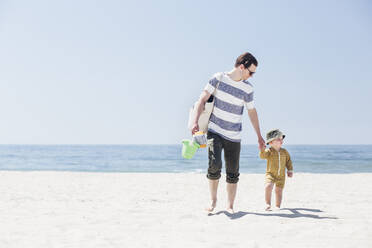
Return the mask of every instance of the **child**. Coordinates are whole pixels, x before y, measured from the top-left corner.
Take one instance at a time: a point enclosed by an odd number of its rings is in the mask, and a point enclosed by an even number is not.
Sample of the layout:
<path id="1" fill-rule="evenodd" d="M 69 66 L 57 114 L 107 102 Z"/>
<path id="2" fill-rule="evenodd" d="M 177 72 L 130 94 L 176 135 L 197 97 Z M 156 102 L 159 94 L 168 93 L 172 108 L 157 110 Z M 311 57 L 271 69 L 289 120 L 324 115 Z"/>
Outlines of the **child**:
<path id="1" fill-rule="evenodd" d="M 266 136 L 267 144 L 270 144 L 270 148 L 267 149 L 263 148 L 259 154 L 261 159 L 267 159 L 267 164 L 265 186 L 265 191 L 266 211 L 271 211 L 271 198 L 272 190 L 275 183 L 276 205 L 277 209 L 280 209 L 282 199 L 282 195 L 283 189 L 285 182 L 285 171 L 287 167 L 287 177 L 293 177 L 293 171 L 292 162 L 289 154 L 286 149 L 282 148 L 283 140 L 285 136 L 279 129 L 275 129 L 268 132 Z"/>

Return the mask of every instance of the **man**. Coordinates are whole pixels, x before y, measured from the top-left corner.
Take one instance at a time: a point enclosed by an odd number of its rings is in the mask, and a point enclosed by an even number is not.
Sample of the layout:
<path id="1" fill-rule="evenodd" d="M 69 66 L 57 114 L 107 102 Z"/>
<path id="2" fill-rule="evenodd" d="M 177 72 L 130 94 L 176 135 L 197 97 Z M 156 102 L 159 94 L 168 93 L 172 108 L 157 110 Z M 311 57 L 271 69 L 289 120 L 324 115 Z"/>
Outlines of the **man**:
<path id="1" fill-rule="evenodd" d="M 223 149 L 225 162 L 228 200 L 227 211 L 230 213 L 234 213 L 233 207 L 237 189 L 237 183 L 239 179 L 239 164 L 241 144 L 242 116 L 245 105 L 248 110 L 248 115 L 257 135 L 260 150 L 265 146 L 265 142 L 261 135 L 257 113 L 253 101 L 253 87 L 247 80 L 255 73 L 258 63 L 255 57 L 249 53 L 245 53 L 236 58 L 235 68 L 226 73 L 218 73 L 209 81 L 201 95 L 196 105 L 196 114 L 192 129 L 192 135 L 199 130 L 198 123 L 200 115 L 204 108 L 206 102 L 212 94 L 215 98 L 214 107 L 209 121 L 207 134 L 209 166 L 207 176 L 209 180 L 209 186 L 211 198 L 211 206 L 207 208 L 207 212 L 212 212 L 216 208 L 218 183 L 221 176 L 222 161 L 221 154 Z"/>

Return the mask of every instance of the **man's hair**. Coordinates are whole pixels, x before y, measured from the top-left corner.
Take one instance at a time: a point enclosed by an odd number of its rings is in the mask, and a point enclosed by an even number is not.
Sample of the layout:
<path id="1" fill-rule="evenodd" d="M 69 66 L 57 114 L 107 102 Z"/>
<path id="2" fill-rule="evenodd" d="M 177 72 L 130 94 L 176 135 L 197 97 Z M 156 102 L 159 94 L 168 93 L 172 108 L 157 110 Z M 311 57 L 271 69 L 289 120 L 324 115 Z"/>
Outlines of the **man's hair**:
<path id="1" fill-rule="evenodd" d="M 243 64 L 245 68 L 249 68 L 253 63 L 256 66 L 258 66 L 258 63 L 255 57 L 250 53 L 246 52 L 241 55 L 236 59 L 235 66 L 236 67 L 241 66 L 239 65 Z"/>

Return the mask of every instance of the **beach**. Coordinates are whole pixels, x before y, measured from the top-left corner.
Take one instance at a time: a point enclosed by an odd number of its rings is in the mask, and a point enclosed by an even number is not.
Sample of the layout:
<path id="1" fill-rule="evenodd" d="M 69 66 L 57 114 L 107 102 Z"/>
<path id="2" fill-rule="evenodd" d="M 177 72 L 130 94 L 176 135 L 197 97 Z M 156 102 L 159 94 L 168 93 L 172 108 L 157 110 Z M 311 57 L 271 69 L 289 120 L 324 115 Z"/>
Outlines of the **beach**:
<path id="1" fill-rule="evenodd" d="M 372 179 L 372 173 L 348 174 L 322 174 L 296 173 L 292 179 L 287 178 L 281 211 L 264 212 L 263 184 L 264 174 L 241 174 L 235 206 L 236 214 L 230 214 L 225 211 L 226 196 L 224 175 L 220 182 L 218 206 L 214 214 L 209 215 L 203 210 L 209 204 L 209 195 L 205 175 L 200 173 L 103 173 L 36 171 L 0 171 L 1 214 L 0 221 L 1 228 L 0 247 L 168 247 L 366 247 L 372 247 L 372 216 L 371 212 L 372 200 L 372 191 L 369 184 Z"/>

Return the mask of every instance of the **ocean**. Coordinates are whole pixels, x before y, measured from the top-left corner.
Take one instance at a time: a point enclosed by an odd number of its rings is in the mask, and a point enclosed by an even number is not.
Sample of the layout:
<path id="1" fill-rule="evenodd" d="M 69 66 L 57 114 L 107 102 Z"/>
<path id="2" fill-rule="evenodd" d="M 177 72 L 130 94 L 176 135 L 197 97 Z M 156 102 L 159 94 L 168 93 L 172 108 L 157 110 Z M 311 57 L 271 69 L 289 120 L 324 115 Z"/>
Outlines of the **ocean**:
<path id="1" fill-rule="evenodd" d="M 149 173 L 166 172 L 179 173 L 184 172 L 205 173 L 208 165 L 207 149 L 199 149 L 194 157 L 189 160 L 182 158 L 181 153 L 182 145 L 0 145 L 0 170 L 31 171 L 75 171 L 98 172 L 134 172 Z M 372 173 L 372 145 L 286 145 L 285 147 L 291 155 L 295 172 L 320 173 Z M 241 173 L 265 173 L 266 161 L 259 159 L 257 145 L 242 145 L 241 151 L 240 168 Z"/>

